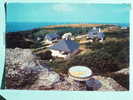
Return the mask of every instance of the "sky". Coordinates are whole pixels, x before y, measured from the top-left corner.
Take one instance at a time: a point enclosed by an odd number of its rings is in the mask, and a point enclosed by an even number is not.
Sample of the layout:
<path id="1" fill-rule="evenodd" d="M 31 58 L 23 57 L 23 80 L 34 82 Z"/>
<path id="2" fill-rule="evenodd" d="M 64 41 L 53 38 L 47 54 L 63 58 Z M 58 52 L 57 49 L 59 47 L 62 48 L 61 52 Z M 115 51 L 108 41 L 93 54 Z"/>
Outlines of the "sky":
<path id="1" fill-rule="evenodd" d="M 81 3 L 83 4 L 77 3 L 78 4 L 74 3 L 72 4 L 70 3 L 8 3 L 7 8 L 7 22 L 44 22 L 49 23 L 54 22 L 59 23 L 57 22 L 62 22 L 81 23 L 128 23 L 129 21 L 129 17 L 130 5 L 126 4 L 87 4 Z"/>

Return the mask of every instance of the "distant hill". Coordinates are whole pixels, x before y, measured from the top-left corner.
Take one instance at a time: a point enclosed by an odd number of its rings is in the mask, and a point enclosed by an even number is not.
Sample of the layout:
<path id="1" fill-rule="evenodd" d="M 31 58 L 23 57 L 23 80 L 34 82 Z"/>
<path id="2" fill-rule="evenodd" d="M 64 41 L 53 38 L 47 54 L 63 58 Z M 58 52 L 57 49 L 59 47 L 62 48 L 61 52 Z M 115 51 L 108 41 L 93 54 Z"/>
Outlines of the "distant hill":
<path id="1" fill-rule="evenodd" d="M 66 24 L 62 25 L 50 25 L 43 28 L 51 28 L 64 27 L 71 27 L 75 28 L 84 27 L 98 27 L 104 25 L 102 24 Z"/>

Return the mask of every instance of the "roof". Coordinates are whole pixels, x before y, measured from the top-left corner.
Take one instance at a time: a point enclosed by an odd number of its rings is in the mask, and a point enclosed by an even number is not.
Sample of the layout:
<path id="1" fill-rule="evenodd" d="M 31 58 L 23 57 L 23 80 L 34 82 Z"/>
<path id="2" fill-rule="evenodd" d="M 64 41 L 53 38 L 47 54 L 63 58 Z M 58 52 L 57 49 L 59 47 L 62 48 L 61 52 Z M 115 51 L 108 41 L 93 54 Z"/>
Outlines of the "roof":
<path id="1" fill-rule="evenodd" d="M 92 29 L 88 32 L 93 32 L 94 33 L 99 32 L 99 28 L 94 28 Z"/>
<path id="2" fill-rule="evenodd" d="M 58 43 L 48 48 L 58 50 L 66 52 L 73 52 L 77 49 L 79 48 L 79 44 L 76 42 L 72 40 L 60 40 Z"/>
<path id="3" fill-rule="evenodd" d="M 100 31 L 102 30 L 99 28 L 100 29 L 96 28 L 98 29 L 93 29 L 88 32 L 88 36 L 91 38 L 94 38 L 96 36 L 100 39 L 104 38 L 104 33 Z"/>
<path id="4" fill-rule="evenodd" d="M 57 39 L 55 38 L 59 38 L 59 35 L 55 33 L 50 33 L 45 35 L 45 39 L 52 40 Z"/>
<path id="5" fill-rule="evenodd" d="M 105 36 L 103 32 L 99 32 L 98 34 L 98 38 L 101 39 L 103 39 Z"/>

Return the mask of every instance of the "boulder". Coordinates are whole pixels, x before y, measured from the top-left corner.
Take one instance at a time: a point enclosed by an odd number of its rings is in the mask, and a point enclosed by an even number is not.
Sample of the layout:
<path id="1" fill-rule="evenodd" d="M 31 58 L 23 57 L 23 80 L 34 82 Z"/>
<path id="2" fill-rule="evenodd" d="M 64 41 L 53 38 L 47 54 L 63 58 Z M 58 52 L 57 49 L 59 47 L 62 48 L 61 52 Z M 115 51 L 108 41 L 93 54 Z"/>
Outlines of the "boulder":
<path id="1" fill-rule="evenodd" d="M 40 65 L 39 60 L 36 59 L 36 56 L 33 55 L 31 50 L 29 49 L 24 49 L 17 48 L 13 49 L 7 49 L 6 52 L 6 86 L 9 90 L 9 88 L 16 89 L 30 89 L 31 86 L 31 89 L 36 87 L 36 89 L 47 89 L 51 88 L 52 85 L 60 80 L 60 76 L 55 72 L 53 71 L 49 71 L 47 67 L 46 69 L 47 66 L 44 66 Z"/>
<path id="2" fill-rule="evenodd" d="M 24 69 L 26 66 L 26 68 L 29 67 L 31 68 L 32 67 L 38 66 L 37 65 L 35 61 L 35 57 L 36 58 L 32 53 L 33 52 L 29 49 L 24 49 L 16 48 L 14 49 L 6 49 L 6 66 L 7 70 L 10 69 L 18 69 L 16 68 L 20 69 Z"/>
<path id="3" fill-rule="evenodd" d="M 11 72 L 6 75 L 6 88 L 11 89 L 22 89 L 26 87 L 24 86 L 28 86 L 34 83 L 34 81 L 38 78 L 37 73 L 33 72 L 32 69 L 28 68 L 24 68 L 26 69 L 18 69 Z"/>
<path id="4" fill-rule="evenodd" d="M 86 85 L 82 83 L 78 82 L 75 82 L 71 83 L 65 80 L 66 81 L 59 82 L 54 85 L 54 89 L 57 90 L 63 90 L 76 91 L 86 90 Z"/>
<path id="5" fill-rule="evenodd" d="M 42 91 L 42 89 L 46 90 L 44 89 L 48 90 L 46 89 L 51 89 L 53 85 L 54 84 L 59 81 L 60 81 L 60 77 L 58 73 L 57 75 L 57 73 L 53 71 L 49 71 L 46 69 L 42 71 L 38 74 L 38 78 L 35 82 L 30 88 L 33 89 L 40 89 L 40 87 Z"/>
<path id="6" fill-rule="evenodd" d="M 124 68 L 114 73 L 115 74 L 119 74 L 128 75 L 129 73 L 129 68 Z"/>
<path id="7" fill-rule="evenodd" d="M 127 91 L 128 90 L 120 85 L 119 83 L 116 82 L 115 80 L 109 77 L 105 77 L 105 76 L 100 76 L 101 75 L 93 76 L 92 78 L 94 78 L 95 79 L 95 82 L 93 80 L 94 84 L 93 85 L 94 85 L 94 87 L 92 86 L 92 87 L 94 91 Z M 99 87 L 98 85 L 100 85 Z M 97 83 L 96 83 L 97 82 Z M 95 84 L 95 85 L 94 84 Z M 98 88 L 97 88 L 98 87 Z"/>

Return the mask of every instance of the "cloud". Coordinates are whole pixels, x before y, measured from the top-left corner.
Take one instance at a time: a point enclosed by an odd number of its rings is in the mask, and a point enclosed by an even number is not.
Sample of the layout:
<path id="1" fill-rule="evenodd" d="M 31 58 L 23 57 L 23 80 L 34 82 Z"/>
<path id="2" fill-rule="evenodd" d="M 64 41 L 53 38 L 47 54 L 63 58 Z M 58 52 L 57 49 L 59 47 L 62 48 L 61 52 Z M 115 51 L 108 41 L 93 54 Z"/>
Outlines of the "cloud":
<path id="1" fill-rule="evenodd" d="M 53 8 L 55 11 L 62 12 L 71 12 L 75 10 L 74 7 L 67 4 L 57 4 L 53 6 Z"/>

